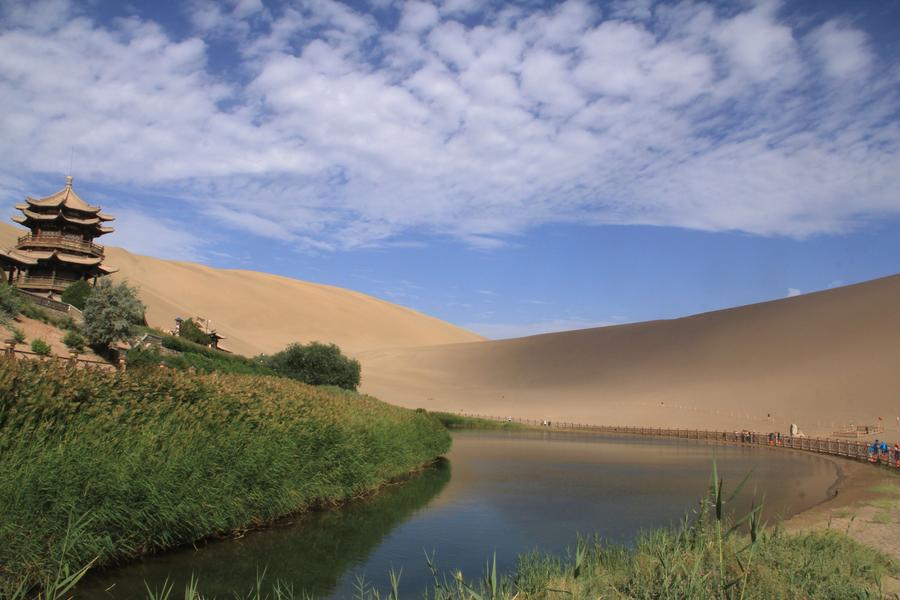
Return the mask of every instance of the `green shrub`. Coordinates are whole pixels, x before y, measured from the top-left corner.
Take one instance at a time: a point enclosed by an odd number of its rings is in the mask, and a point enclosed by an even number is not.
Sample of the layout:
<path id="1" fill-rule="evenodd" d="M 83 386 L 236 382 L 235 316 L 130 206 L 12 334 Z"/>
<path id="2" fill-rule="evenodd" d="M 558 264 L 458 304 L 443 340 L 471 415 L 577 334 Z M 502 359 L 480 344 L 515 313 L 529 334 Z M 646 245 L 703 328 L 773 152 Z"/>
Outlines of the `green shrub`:
<path id="1" fill-rule="evenodd" d="M 79 280 L 66 288 L 61 295 L 61 300 L 81 310 L 85 308 L 86 301 L 92 292 L 92 288 L 88 282 L 84 280 Z"/>
<path id="2" fill-rule="evenodd" d="M 47 311 L 31 302 L 26 300 L 22 303 L 21 314 L 26 317 L 46 323 L 50 323 L 51 317 Z"/>
<path id="3" fill-rule="evenodd" d="M 155 364 L 162 363 L 172 368 L 184 370 L 192 367 L 204 373 L 216 372 L 242 374 L 271 375 L 277 374 L 272 368 L 257 360 L 238 355 L 225 352 L 192 342 L 184 338 L 176 336 L 162 336 L 162 347 L 180 352 L 178 356 L 160 356 Z"/>
<path id="4" fill-rule="evenodd" d="M 70 329 L 63 338 L 63 344 L 67 346 L 71 351 L 80 352 L 84 351 L 85 340 L 83 336 L 76 331 Z"/>
<path id="5" fill-rule="evenodd" d="M 264 363 L 280 375 L 301 381 L 313 385 L 332 385 L 351 390 L 355 390 L 359 386 L 361 370 L 359 362 L 343 355 L 337 345 L 313 342 L 306 345 L 292 344 L 282 351 L 263 359 Z"/>
<path id="6" fill-rule="evenodd" d="M 202 330 L 195 322 L 192 318 L 183 321 L 179 329 L 179 336 L 187 340 L 207 347 L 211 341 L 210 335 Z"/>
<path id="7" fill-rule="evenodd" d="M 144 306 L 138 298 L 136 289 L 123 282 L 114 285 L 109 279 L 101 279 L 86 301 L 84 312 L 84 332 L 89 344 L 100 349 L 105 349 L 115 342 L 129 340 L 131 325 L 144 322 Z"/>
<path id="8" fill-rule="evenodd" d="M 4 322 L 17 316 L 21 311 L 23 307 L 24 301 L 15 288 L 5 283 L 0 283 L 0 322 Z"/>
<path id="9" fill-rule="evenodd" d="M 26 337 L 24 331 L 17 327 L 13 327 L 10 329 L 11 335 L 11 339 L 17 343 L 21 343 L 25 342 Z"/>
<path id="10" fill-rule="evenodd" d="M 38 338 L 32 341 L 31 346 L 31 351 L 38 355 L 45 356 L 50 356 L 52 348 L 47 342 L 42 339 Z"/>

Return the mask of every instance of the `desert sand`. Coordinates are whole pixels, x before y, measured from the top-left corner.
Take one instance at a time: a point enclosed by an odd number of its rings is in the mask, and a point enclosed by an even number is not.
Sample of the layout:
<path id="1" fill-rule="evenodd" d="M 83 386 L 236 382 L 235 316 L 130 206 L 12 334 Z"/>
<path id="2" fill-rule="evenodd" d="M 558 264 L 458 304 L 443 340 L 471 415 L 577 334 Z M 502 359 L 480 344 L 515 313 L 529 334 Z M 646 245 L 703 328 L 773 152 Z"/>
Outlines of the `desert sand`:
<path id="1" fill-rule="evenodd" d="M 338 344 L 344 350 L 351 353 L 369 349 L 480 341 L 480 336 L 418 312 L 353 291 L 253 271 L 216 269 L 194 263 L 164 260 L 133 254 L 121 248 L 106 247 L 106 264 L 120 269 L 113 279 L 125 280 L 139 288 L 140 297 L 147 307 L 148 324 L 167 330 L 173 328 L 175 317 L 203 317 L 211 321 L 211 326 L 226 338 L 221 345 L 229 350 L 246 355 L 275 352 L 294 342 L 318 341 Z M 25 230 L 0 223 L 0 247 L 9 248 Z"/>
<path id="2" fill-rule="evenodd" d="M 421 348 L 362 352 L 364 391 L 405 406 L 598 424 L 785 431 L 794 422 L 808 435 L 824 435 L 849 424 L 885 424 L 888 437 L 900 438 L 897 417 L 900 413 L 900 275 L 797 297 L 675 319 L 548 334 L 516 339 Z"/>
<path id="3" fill-rule="evenodd" d="M 139 286 L 150 324 L 169 329 L 175 316 L 204 316 L 226 338 L 225 347 L 245 355 L 276 351 L 291 342 L 333 341 L 363 362 L 363 391 L 400 405 L 438 410 L 601 424 L 785 431 L 794 422 L 808 435 L 824 435 L 852 423 L 886 426 L 889 439 L 900 437 L 900 275 L 797 297 L 675 319 L 548 334 L 509 340 L 485 341 L 475 334 L 439 320 L 357 292 L 252 271 L 216 269 L 196 264 L 145 257 L 108 247 L 108 264 L 122 269 L 116 276 Z M 0 245 L 11 246 L 20 230 L 0 225 Z"/>

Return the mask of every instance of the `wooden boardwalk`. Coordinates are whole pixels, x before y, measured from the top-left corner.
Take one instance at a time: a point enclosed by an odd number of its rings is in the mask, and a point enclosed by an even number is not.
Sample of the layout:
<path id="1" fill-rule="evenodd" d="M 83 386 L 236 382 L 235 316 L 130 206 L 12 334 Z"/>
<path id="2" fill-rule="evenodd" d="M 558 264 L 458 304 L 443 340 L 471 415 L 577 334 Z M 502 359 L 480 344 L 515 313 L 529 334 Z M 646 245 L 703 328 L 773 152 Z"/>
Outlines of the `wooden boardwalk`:
<path id="1" fill-rule="evenodd" d="M 876 456 L 874 462 L 869 453 L 869 446 L 867 442 L 843 439 L 779 435 L 775 433 L 765 433 L 739 430 L 733 431 L 598 425 L 556 421 L 546 421 L 466 413 L 458 413 L 463 416 L 503 422 L 511 422 L 538 427 L 546 427 L 552 430 L 631 435 L 636 436 L 673 438 L 742 445 L 792 449 L 836 456 L 878 464 L 900 470 L 900 461 L 894 456 L 893 443 L 889 445 L 887 455 Z"/>

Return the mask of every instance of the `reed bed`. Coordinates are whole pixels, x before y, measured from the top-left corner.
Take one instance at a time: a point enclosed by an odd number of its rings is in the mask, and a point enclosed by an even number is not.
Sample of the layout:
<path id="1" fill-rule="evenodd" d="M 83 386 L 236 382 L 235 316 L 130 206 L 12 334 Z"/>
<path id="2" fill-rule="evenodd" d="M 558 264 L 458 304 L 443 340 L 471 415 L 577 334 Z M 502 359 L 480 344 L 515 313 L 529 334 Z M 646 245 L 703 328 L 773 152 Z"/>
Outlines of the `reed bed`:
<path id="1" fill-rule="evenodd" d="M 528 429 L 528 426 L 516 422 L 508 421 L 500 421 L 460 415 L 452 413 L 433 411 L 427 412 L 436 418 L 448 429 L 500 430 L 519 430 Z M 421 411 L 425 409 L 417 409 Z"/>
<path id="2" fill-rule="evenodd" d="M 450 436 L 436 419 L 351 392 L 317 388 L 277 377 L 216 374 L 193 375 L 160 368 L 114 373 L 90 369 L 73 369 L 60 364 L 0 358 L 0 597 L 25 597 L 25 589 L 45 589 L 48 598 L 66 586 L 58 583 L 88 565 L 104 565 L 213 536 L 261 526 L 288 514 L 334 504 L 368 493 L 388 481 L 402 476 L 449 450 Z"/>

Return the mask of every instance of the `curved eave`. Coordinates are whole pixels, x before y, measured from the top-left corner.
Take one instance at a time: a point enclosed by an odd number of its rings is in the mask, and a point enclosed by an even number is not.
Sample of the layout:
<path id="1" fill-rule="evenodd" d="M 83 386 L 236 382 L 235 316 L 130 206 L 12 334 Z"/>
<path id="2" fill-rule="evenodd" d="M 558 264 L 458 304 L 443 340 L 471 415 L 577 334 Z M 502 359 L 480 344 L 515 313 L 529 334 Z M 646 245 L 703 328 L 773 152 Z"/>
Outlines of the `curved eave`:
<path id="1" fill-rule="evenodd" d="M 106 222 L 115 220 L 115 217 L 113 216 L 102 213 L 98 213 L 97 216 L 100 220 Z"/>
<path id="2" fill-rule="evenodd" d="M 53 261 L 69 265 L 74 265 L 90 267 L 100 267 L 103 260 L 103 257 L 97 257 L 85 256 L 52 250 L 34 250 L 16 249 L 5 253 L 5 255 L 22 264 L 31 266 Z"/>
<path id="3" fill-rule="evenodd" d="M 55 252 L 55 258 L 60 262 L 70 264 L 85 266 L 99 266 L 102 262 L 103 258 L 99 257 L 92 257 L 82 256 L 59 252 Z"/>
<path id="4" fill-rule="evenodd" d="M 61 217 L 59 212 L 53 213 L 45 213 L 37 212 L 27 209 L 21 210 L 25 216 L 33 220 L 40 221 L 51 221 L 56 220 Z"/>
<path id="5" fill-rule="evenodd" d="M 37 265 L 38 261 L 22 255 L 14 251 L 8 251 L 0 250 L 0 263 L 9 264 L 31 266 Z"/>
<path id="6" fill-rule="evenodd" d="M 73 225 L 88 227 L 92 227 L 97 235 L 101 235 L 107 233 L 111 233 L 114 229 L 111 227 L 105 227 L 101 225 L 102 220 L 98 217 L 83 219 L 66 215 L 60 212 L 52 214 L 38 213 L 27 209 L 23 211 L 24 216 L 13 216 L 12 220 L 17 223 L 27 226 L 29 221 L 32 221 L 44 224 L 57 221 Z"/>
<path id="7" fill-rule="evenodd" d="M 100 206 L 92 206 L 79 197 L 71 187 L 67 187 L 49 196 L 38 199 L 31 197 L 26 197 L 26 202 L 30 205 L 38 207 L 59 207 L 64 206 L 69 209 L 87 213 L 95 214 L 100 211 Z"/>
<path id="8" fill-rule="evenodd" d="M 109 265 L 99 264 L 97 270 L 104 274 L 112 274 L 118 272 L 119 268 L 108 266 Z"/>
<path id="9" fill-rule="evenodd" d="M 84 218 L 84 219 L 63 214 L 61 214 L 61 218 L 65 221 L 72 224 L 83 225 L 98 225 L 101 221 L 98 217 L 88 218 Z"/>

